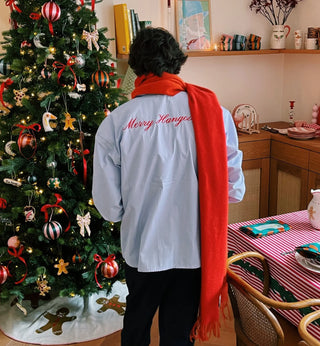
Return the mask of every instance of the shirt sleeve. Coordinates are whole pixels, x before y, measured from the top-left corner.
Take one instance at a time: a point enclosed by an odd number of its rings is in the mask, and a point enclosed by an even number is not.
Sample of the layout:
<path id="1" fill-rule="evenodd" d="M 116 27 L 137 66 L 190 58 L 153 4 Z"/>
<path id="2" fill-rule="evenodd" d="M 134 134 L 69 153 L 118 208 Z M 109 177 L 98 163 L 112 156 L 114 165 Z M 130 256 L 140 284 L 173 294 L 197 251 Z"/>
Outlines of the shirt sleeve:
<path id="1" fill-rule="evenodd" d="M 105 220 L 116 222 L 121 221 L 123 213 L 123 208 L 121 194 L 121 171 L 120 150 L 115 139 L 115 132 L 112 127 L 114 127 L 109 115 L 104 121 L 99 128 L 95 138 L 95 144 L 93 162 L 93 186 L 92 191 L 94 203 L 97 209 Z"/>
<path id="2" fill-rule="evenodd" d="M 236 129 L 230 112 L 222 106 L 223 113 L 224 123 L 226 135 L 227 149 L 228 171 L 228 181 L 229 199 L 229 203 L 235 203 L 240 202 L 243 198 L 245 191 L 245 184 L 244 177 L 242 169 L 242 160 L 243 156 L 242 151 L 239 150 L 238 141 L 238 137 Z"/>

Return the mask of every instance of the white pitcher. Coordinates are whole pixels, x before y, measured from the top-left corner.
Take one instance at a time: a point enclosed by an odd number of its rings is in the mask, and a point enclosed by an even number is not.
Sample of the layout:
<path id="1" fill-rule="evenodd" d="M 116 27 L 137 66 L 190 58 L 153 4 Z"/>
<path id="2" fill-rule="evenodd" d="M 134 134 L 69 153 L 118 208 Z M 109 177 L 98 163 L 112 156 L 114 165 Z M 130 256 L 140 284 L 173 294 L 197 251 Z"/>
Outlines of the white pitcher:
<path id="1" fill-rule="evenodd" d="M 313 228 L 318 229 L 320 229 L 320 189 L 316 189 L 316 190 L 311 189 L 311 194 L 312 192 L 313 197 L 309 204 L 307 209 L 308 211 L 309 220 Z"/>
<path id="2" fill-rule="evenodd" d="M 285 45 L 286 39 L 289 34 L 291 29 L 290 26 L 286 25 L 273 25 L 272 28 L 272 33 L 270 43 L 270 48 L 273 49 L 285 49 Z"/>

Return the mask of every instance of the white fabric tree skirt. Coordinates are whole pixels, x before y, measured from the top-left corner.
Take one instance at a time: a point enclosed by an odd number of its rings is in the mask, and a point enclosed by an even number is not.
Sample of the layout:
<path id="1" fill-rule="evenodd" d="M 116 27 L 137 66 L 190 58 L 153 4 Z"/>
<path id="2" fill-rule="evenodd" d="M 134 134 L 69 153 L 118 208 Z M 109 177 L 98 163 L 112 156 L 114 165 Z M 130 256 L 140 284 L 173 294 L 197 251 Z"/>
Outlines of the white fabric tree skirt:
<path id="1" fill-rule="evenodd" d="M 5 335 L 13 339 L 21 342 L 45 345 L 51 344 L 55 345 L 88 341 L 100 338 L 122 329 L 123 320 L 123 316 L 125 309 L 125 298 L 128 293 L 127 286 L 123 283 L 117 281 L 113 286 L 111 293 L 107 296 L 105 291 L 89 297 L 87 307 L 84 307 L 84 298 L 76 296 L 72 298 L 66 297 L 58 297 L 54 299 L 46 301 L 39 301 L 39 307 L 32 309 L 30 301 L 23 301 L 23 306 L 22 310 L 26 310 L 26 315 L 15 305 L 11 306 L 11 301 L 5 303 L 0 305 L 0 328 Z"/>

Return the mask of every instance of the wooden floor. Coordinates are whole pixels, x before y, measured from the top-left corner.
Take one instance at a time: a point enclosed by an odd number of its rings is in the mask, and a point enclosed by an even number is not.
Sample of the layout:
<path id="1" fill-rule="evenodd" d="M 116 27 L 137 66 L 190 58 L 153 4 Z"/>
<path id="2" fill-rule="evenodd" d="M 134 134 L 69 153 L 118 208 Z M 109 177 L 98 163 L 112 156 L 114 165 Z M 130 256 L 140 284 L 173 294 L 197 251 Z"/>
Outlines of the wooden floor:
<path id="1" fill-rule="evenodd" d="M 195 345 L 198 346 L 236 346 L 236 341 L 234 329 L 233 324 L 233 318 L 231 317 L 230 319 L 225 321 L 222 326 L 220 338 L 212 337 L 209 341 L 205 342 L 196 342 Z M 284 331 L 286 338 L 285 345 L 289 346 L 293 346 L 298 345 L 298 343 L 301 339 L 297 331 L 297 328 L 295 327 L 281 316 L 274 312 L 278 319 Z M 69 346 L 120 346 L 120 331 L 110 335 L 93 341 L 73 344 L 69 344 Z M 35 344 L 30 344 L 18 342 L 8 338 L 0 332 L 0 346 L 32 346 Z M 159 339 L 157 325 L 158 321 L 156 316 L 152 327 L 151 334 L 151 341 L 150 346 L 159 346 Z"/>
<path id="2" fill-rule="evenodd" d="M 204 342 L 200 343 L 196 342 L 195 345 L 200 346 L 236 346 L 235 335 L 233 325 L 233 318 L 224 322 L 220 338 L 211 338 L 208 342 Z M 88 342 L 73 344 L 69 344 L 69 346 L 75 345 L 80 346 L 120 346 L 120 331 L 118 332 L 103 338 Z M 31 346 L 35 344 L 29 344 L 18 342 L 6 337 L 5 335 L 0 332 L 0 346 Z M 157 327 L 157 316 L 156 316 L 152 327 L 151 336 L 151 342 L 150 346 L 159 346 L 159 339 Z"/>

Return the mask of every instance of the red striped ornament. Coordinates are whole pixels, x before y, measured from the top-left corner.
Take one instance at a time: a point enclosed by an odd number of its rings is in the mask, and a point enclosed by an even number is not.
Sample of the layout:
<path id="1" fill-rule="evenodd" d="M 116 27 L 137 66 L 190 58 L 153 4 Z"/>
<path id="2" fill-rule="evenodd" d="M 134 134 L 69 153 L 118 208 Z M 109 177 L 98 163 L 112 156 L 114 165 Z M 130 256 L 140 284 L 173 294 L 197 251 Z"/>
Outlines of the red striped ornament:
<path id="1" fill-rule="evenodd" d="M 60 18 L 61 12 L 59 5 L 52 1 L 49 1 L 44 4 L 41 9 L 41 13 L 44 18 L 48 20 L 49 24 L 49 29 L 52 35 L 54 35 L 52 23 L 56 21 Z"/>
<path id="2" fill-rule="evenodd" d="M 20 135 L 17 142 L 19 147 L 20 148 L 24 148 L 28 146 L 32 147 L 30 148 L 35 148 L 36 142 L 36 137 L 33 135 L 29 133 L 24 133 Z"/>
<path id="3" fill-rule="evenodd" d="M 60 223 L 56 221 L 50 221 L 46 223 L 45 223 L 43 227 L 44 236 L 48 239 L 53 240 L 59 238 L 62 232 L 62 227 Z"/>
<path id="4" fill-rule="evenodd" d="M 107 86 L 109 82 L 109 76 L 106 72 L 101 70 L 98 70 L 92 74 L 92 82 L 96 84 L 101 87 L 107 87 Z"/>
<path id="5" fill-rule="evenodd" d="M 7 267 L 3 266 L 0 266 L 0 284 L 2 284 L 6 282 L 8 275 L 8 271 Z"/>
<path id="6" fill-rule="evenodd" d="M 7 201 L 3 198 L 0 198 L 0 209 L 6 209 L 7 205 Z"/>
<path id="7" fill-rule="evenodd" d="M 101 267 L 101 272 L 104 277 L 108 278 L 112 278 L 116 276 L 119 270 L 117 262 L 114 260 L 109 260 L 111 261 L 102 264 Z"/>

